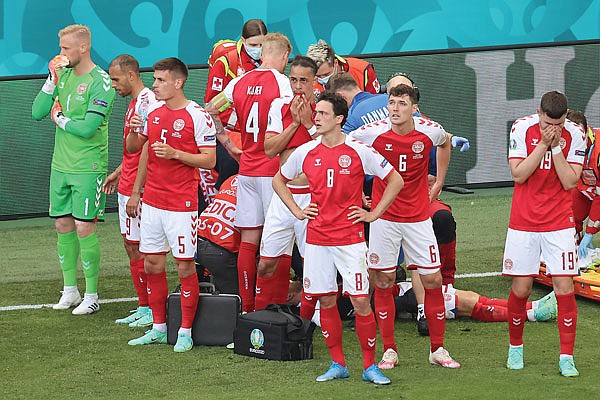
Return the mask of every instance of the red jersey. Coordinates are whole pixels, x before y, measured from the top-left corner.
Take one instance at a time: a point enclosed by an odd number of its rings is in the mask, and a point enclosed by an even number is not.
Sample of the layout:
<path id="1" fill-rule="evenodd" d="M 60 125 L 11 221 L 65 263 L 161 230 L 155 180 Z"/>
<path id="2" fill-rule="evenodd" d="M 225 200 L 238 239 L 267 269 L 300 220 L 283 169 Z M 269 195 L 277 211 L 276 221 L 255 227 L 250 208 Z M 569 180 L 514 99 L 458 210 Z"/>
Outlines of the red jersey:
<path id="1" fill-rule="evenodd" d="M 217 190 L 215 186 L 218 178 L 218 172 L 213 169 L 210 170 L 202 168 L 198 168 L 199 172 L 200 180 L 199 184 L 200 188 L 205 204 L 210 204 L 214 199 L 217 193 Z"/>
<path id="2" fill-rule="evenodd" d="M 290 110 L 291 102 L 294 97 L 282 97 L 274 100 L 270 107 L 267 128 L 267 133 L 274 134 L 280 134 L 294 121 Z M 286 149 L 293 149 L 311 140 L 312 139 L 305 126 L 301 124 L 300 125 L 286 146 Z M 311 104 L 311 108 L 314 112 L 315 108 L 315 104 Z"/>
<path id="3" fill-rule="evenodd" d="M 220 93 L 228 85 L 230 81 L 239 76 L 258 67 L 260 64 L 249 56 L 240 40 L 237 45 L 215 61 L 209 72 L 205 94 L 204 102 L 207 103 Z M 219 115 L 223 125 L 225 127 L 239 131 L 239 129 L 236 125 L 237 117 L 234 107 L 230 107 Z"/>
<path id="4" fill-rule="evenodd" d="M 392 132 L 389 120 L 380 121 L 363 126 L 352 133 L 352 137 L 370 145 L 383 155 L 401 175 L 404 181 L 404 187 L 394 201 L 380 218 L 395 222 L 418 222 L 423 221 L 430 217 L 429 210 L 428 169 L 431 149 L 435 146 L 444 145 L 447 135 L 443 127 L 434 121 L 420 117 L 413 117 L 415 129 L 404 136 Z M 375 178 L 372 193 L 372 207 L 376 206 L 380 200 L 386 185 L 381 179 Z"/>
<path id="5" fill-rule="evenodd" d="M 240 232 L 235 226 L 235 213 L 237 197 L 237 173 L 224 181 L 219 191 L 213 201 L 199 216 L 198 236 L 206 239 L 217 245 L 222 247 L 231 252 L 239 252 L 239 248 L 241 237 Z"/>
<path id="6" fill-rule="evenodd" d="M 563 189 L 553 164 L 552 159 L 551 149 L 548 149 L 539 166 L 522 185 L 515 182 L 509 224 L 509 228 L 516 230 L 535 232 L 545 232 L 561 230 L 574 226 L 571 192 Z M 525 159 L 541 141 L 541 135 L 538 115 L 534 114 L 515 121 L 510 132 L 510 142 L 508 156 L 509 160 Z M 562 132 L 560 144 L 568 164 L 582 165 L 584 161 L 585 149 L 585 137 L 582 129 L 570 121 L 566 119 Z"/>
<path id="7" fill-rule="evenodd" d="M 234 104 L 238 118 L 243 152 L 240 158 L 239 169 L 239 174 L 247 176 L 255 176 L 270 177 L 274 176 L 278 169 L 279 163 L 278 157 L 269 160 L 264 151 L 264 141 L 270 107 L 273 100 L 281 97 L 293 95 L 288 77 L 273 69 L 266 69 L 260 68 L 251 71 L 231 81 L 224 90 L 227 99 Z"/>
<path id="8" fill-rule="evenodd" d="M 339 246 L 359 243 L 365 241 L 364 232 L 364 224 L 360 223 L 353 224 L 347 217 L 350 206 L 362 207 L 362 189 L 365 174 L 374 175 L 382 179 L 386 178 L 392 171 L 393 167 L 378 153 L 372 148 L 359 141 L 346 137 L 345 142 L 332 148 L 323 145 L 321 136 L 297 148 L 290 156 L 280 171 L 284 179 L 291 180 L 304 172 L 308 179 L 311 196 L 311 203 L 316 203 L 319 211 L 317 217 L 313 220 L 309 220 L 307 227 L 306 243 L 325 246 Z"/>
<path id="9" fill-rule="evenodd" d="M 126 149 L 126 139 L 130 132 L 130 121 L 135 112 L 139 110 L 140 105 L 144 103 L 147 107 L 146 112 L 157 102 L 154 92 L 147 88 L 144 88 L 138 95 L 138 96 L 130 101 L 126 114 L 123 131 L 123 154 L 121 174 L 118 184 L 118 193 L 128 196 L 131 196 L 132 191 L 137 173 L 140 155 L 142 151 L 141 149 L 135 153 L 128 153 Z"/>
<path id="10" fill-rule="evenodd" d="M 144 133 L 147 137 L 150 145 L 156 142 L 163 142 L 175 149 L 194 154 L 199 153 L 198 148 L 212 148 L 216 147 L 214 122 L 209 114 L 193 100 L 185 107 L 178 110 L 170 110 L 166 104 L 159 105 L 150 111 Z M 156 208 L 173 211 L 193 211 L 198 209 L 198 193 L 199 173 L 197 168 L 188 166 L 175 159 L 166 159 L 158 158 L 150 146 L 148 153 L 147 176 L 144 194 L 144 202 Z"/>
<path id="11" fill-rule="evenodd" d="M 335 56 L 342 71 L 340 72 L 348 72 L 354 79 L 361 90 L 374 94 L 378 94 L 380 91 L 380 85 L 376 74 L 372 64 L 362 59 L 348 57 L 347 59 L 337 55 Z M 324 86 L 317 82 L 315 82 L 314 91 L 316 96 L 325 91 Z"/>

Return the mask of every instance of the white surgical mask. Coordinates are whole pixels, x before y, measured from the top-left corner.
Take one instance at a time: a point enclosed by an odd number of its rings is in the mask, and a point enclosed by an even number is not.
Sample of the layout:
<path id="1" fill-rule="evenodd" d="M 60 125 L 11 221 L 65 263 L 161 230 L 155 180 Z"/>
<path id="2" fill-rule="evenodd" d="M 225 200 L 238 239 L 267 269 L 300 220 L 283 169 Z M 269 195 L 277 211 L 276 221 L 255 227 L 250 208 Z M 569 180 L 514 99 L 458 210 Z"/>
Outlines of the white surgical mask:
<path id="1" fill-rule="evenodd" d="M 246 51 L 249 56 L 253 59 L 257 61 L 260 60 L 261 52 L 261 47 L 259 46 L 254 47 L 252 46 L 247 46 L 246 44 L 245 49 Z"/>

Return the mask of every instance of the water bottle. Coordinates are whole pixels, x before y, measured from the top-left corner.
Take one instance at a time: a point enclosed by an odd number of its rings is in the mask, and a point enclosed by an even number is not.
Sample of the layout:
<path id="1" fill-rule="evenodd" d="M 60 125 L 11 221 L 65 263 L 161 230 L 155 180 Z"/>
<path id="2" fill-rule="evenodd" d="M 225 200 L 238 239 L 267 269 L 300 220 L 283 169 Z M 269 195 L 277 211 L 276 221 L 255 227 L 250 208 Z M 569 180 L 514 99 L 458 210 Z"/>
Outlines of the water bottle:
<path id="1" fill-rule="evenodd" d="M 144 96 L 141 100 L 137 110 L 138 114 L 140 115 L 143 121 L 142 126 L 136 129 L 136 133 L 142 133 L 146 124 L 147 120 L 149 105 L 149 101 L 148 97 Z"/>

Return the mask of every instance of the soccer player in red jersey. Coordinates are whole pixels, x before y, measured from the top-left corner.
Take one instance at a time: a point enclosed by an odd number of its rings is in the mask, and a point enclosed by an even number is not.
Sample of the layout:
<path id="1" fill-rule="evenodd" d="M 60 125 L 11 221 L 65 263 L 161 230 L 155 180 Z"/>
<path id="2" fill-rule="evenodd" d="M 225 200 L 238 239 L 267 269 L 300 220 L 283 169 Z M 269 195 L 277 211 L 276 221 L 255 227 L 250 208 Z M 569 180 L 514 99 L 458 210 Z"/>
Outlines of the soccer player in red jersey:
<path id="1" fill-rule="evenodd" d="M 567 97 L 556 90 L 543 94 L 537 113 L 516 120 L 511 129 L 508 158 L 511 171 L 515 184 L 503 263 L 503 274 L 512 277 L 512 286 L 508 301 L 510 346 L 508 352 L 507 369 L 520 369 L 524 368 L 523 353 L 523 331 L 526 318 L 526 303 L 530 293 L 534 276 L 538 276 L 540 256 L 546 264 L 546 272 L 551 276 L 558 306 L 558 326 L 560 341 L 559 369 L 563 376 L 573 377 L 579 375 L 574 363 L 573 356 L 577 318 L 577 306 L 574 294 L 573 279 L 578 273 L 571 191 L 577 185 L 582 169 L 585 153 L 585 135 L 580 127 L 567 119 Z"/>
<path id="2" fill-rule="evenodd" d="M 195 314 L 199 295 L 198 278 L 194 263 L 198 218 L 198 196 L 199 168 L 213 168 L 215 163 L 215 132 L 214 123 L 210 115 L 196 103 L 185 98 L 183 89 L 188 73 L 187 66 L 178 58 L 168 58 L 158 61 L 154 66 L 154 88 L 157 99 L 166 102 L 151 109 L 142 134 L 130 133 L 126 140 L 127 152 L 138 152 L 147 141 L 149 143 L 146 181 L 142 209 L 140 251 L 145 257 L 149 303 L 153 313 L 153 328 L 143 336 L 129 341 L 129 345 L 142 345 L 156 343 L 166 343 L 166 305 L 168 290 L 166 275 L 166 254 L 171 250 L 176 261 L 181 287 L 181 305 L 182 321 L 174 351 L 183 352 L 192 349 L 191 329 Z M 137 114 L 131 121 L 130 125 L 140 126 L 140 118 Z"/>
<path id="3" fill-rule="evenodd" d="M 126 139 L 131 130 L 130 121 L 136 112 L 147 115 L 149 108 L 154 106 L 157 101 L 153 92 L 144 86 L 139 73 L 139 62 L 129 54 L 124 54 L 115 58 L 109 65 L 109 74 L 112 80 L 112 86 L 121 97 L 131 96 L 131 100 L 127 108 L 123 130 L 123 154 L 122 163 L 107 178 L 103 188 L 105 193 L 112 194 L 118 185 L 118 202 L 120 230 L 124 240 L 124 246 L 129 259 L 131 276 L 138 299 L 138 307 L 132 314 L 124 318 L 114 321 L 119 324 L 127 324 L 132 327 L 148 326 L 152 324 L 152 314 L 149 307 L 143 255 L 139 252 L 140 232 L 139 213 L 141 209 L 141 199 L 146 175 L 147 143 L 142 149 L 135 153 L 126 152 Z"/>
<path id="4" fill-rule="evenodd" d="M 268 207 L 273 194 L 272 178 L 278 170 L 279 158 L 268 158 L 265 153 L 264 144 L 270 106 L 274 99 L 293 95 L 288 78 L 283 73 L 292 49 L 289 39 L 280 33 L 270 33 L 265 36 L 261 54 L 262 62 L 261 66 L 231 81 L 224 90 L 207 104 L 207 109 L 217 120 L 219 113 L 225 111 L 231 104 L 235 104 L 242 140 L 242 151 L 238 179 L 238 200 L 235 217 L 236 225 L 241 231 L 241 240 L 238 258 L 239 289 L 243 311 L 253 311 L 255 307 L 254 295 L 256 275 L 256 256 Z M 221 122 L 216 120 L 217 136 L 223 132 Z"/>
<path id="5" fill-rule="evenodd" d="M 274 196 L 267 212 L 260 249 L 260 257 L 257 273 L 256 298 L 255 309 L 261 309 L 272 303 L 278 304 L 285 303 L 289 283 L 293 244 L 295 239 L 301 256 L 304 257 L 304 250 L 307 220 L 298 220 L 281 201 L 278 196 Z M 293 59 L 290 68 L 289 78 L 295 97 L 283 97 L 275 100 L 271 106 L 265 141 L 265 152 L 269 158 L 279 155 L 281 166 L 298 146 L 312 140 L 312 135 L 316 135 L 316 128 L 312 118 L 315 105 L 315 97 L 312 89 L 316 80 L 315 76 L 317 68 L 313 60 L 307 57 L 299 55 Z M 303 174 L 286 184 L 292 191 L 295 201 L 303 208 L 310 204 L 310 194 L 307 180 Z"/>
<path id="6" fill-rule="evenodd" d="M 374 363 L 376 335 L 376 325 L 369 301 L 369 283 L 365 256 L 366 250 L 363 222 L 375 221 L 393 201 L 403 185 L 402 178 L 384 158 L 372 148 L 342 133 L 341 128 L 349 111 L 345 100 L 337 94 L 323 93 L 316 105 L 315 124 L 321 137 L 300 146 L 291 155 L 273 179 L 273 187 L 283 202 L 298 219 L 308 219 L 306 241 L 303 286 L 306 293 L 319 297 L 321 308 L 321 324 L 323 335 L 332 357 L 332 363 L 328 371 L 316 378 L 318 382 L 344 378 L 349 376 L 342 347 L 342 325 L 336 302 L 338 288 L 336 277 L 339 271 L 343 281 L 343 290 L 349 294 L 356 311 L 356 331 L 362 348 L 364 369 L 362 379 L 377 384 L 390 384 L 390 380 L 382 374 Z M 362 185 L 365 174 L 374 175 L 387 182 L 379 203 L 368 212 L 362 208 Z M 300 208 L 286 183 L 303 173 L 307 176 L 312 201 L 306 208 Z"/>
<path id="7" fill-rule="evenodd" d="M 381 218 L 370 225 L 368 261 L 372 279 L 376 285 L 374 295 L 378 323 L 384 346 L 384 357 L 379 367 L 390 369 L 398 362 L 394 336 L 394 310 L 392 290 L 400 245 L 404 248 L 408 269 L 418 269 L 420 279 L 425 289 L 425 312 L 429 325 L 431 348 L 429 358 L 430 363 L 449 368 L 457 368 L 461 365 L 454 360 L 443 346 L 445 327 L 444 299 L 441 288 L 442 283 L 439 252 L 429 213 L 430 200 L 438 197 L 443 185 L 450 157 L 450 142 L 444 129 L 434 121 L 412 115 L 418 110 L 418 99 L 416 91 L 410 86 L 403 84 L 390 88 L 388 104 L 390 122 L 376 122 L 362 127 L 352 133 L 353 137 L 373 146 L 392 164 L 404 179 L 405 185 L 401 196 L 397 197 Z M 437 156 L 438 173 L 436 182 L 428 189 L 429 154 L 434 145 L 438 147 Z M 377 205 L 386 186 L 382 179 L 374 179 L 372 204 Z"/>

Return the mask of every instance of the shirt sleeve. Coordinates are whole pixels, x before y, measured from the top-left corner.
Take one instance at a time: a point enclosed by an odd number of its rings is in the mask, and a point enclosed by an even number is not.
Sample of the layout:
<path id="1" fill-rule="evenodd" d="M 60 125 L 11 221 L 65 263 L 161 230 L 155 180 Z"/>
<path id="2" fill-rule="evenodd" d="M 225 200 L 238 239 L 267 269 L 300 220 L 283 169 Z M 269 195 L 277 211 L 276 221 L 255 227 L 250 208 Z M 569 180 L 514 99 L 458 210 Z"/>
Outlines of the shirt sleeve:
<path id="1" fill-rule="evenodd" d="M 510 133 L 509 144 L 508 159 L 525 159 L 527 156 L 527 149 L 525 141 L 527 125 L 521 122 L 523 120 L 518 120 L 513 123 Z"/>
<path id="2" fill-rule="evenodd" d="M 277 98 L 272 102 L 269 110 L 267 127 L 266 131 L 267 133 L 278 134 L 282 133 L 284 129 L 283 126 L 283 122 L 282 111 L 285 104 L 285 99 L 281 98 Z"/>
<path id="3" fill-rule="evenodd" d="M 565 128 L 570 132 L 571 138 L 571 143 L 566 159 L 568 163 L 574 164 L 583 165 L 585 156 L 586 144 L 586 139 L 583 130 L 574 124 L 569 123 L 565 124 Z"/>
<path id="4" fill-rule="evenodd" d="M 358 145 L 356 147 L 361 158 L 365 174 L 377 176 L 382 180 L 386 178 L 393 169 L 393 166 L 378 152 L 372 147 L 357 141 Z"/>
<path id="5" fill-rule="evenodd" d="M 305 153 L 301 146 L 294 151 L 286 161 L 280 168 L 280 172 L 283 177 L 288 181 L 293 179 L 302 173 L 302 165 Z"/>
<path id="6" fill-rule="evenodd" d="M 98 77 L 94 80 L 91 88 L 88 106 L 87 113 L 94 113 L 106 117 L 112 108 L 115 99 L 116 93 L 112 86 L 112 82 L 109 75 L 105 71 L 98 69 Z"/>
<path id="7" fill-rule="evenodd" d="M 197 105 L 194 105 L 194 124 L 195 130 L 194 134 L 196 143 L 199 148 L 214 148 L 216 145 L 216 131 L 213 119 L 204 109 Z"/>

